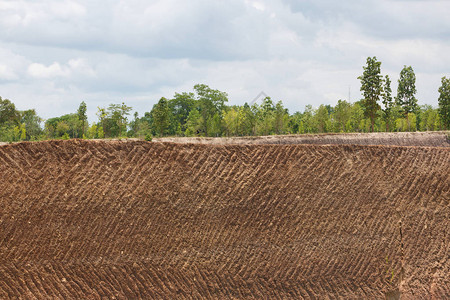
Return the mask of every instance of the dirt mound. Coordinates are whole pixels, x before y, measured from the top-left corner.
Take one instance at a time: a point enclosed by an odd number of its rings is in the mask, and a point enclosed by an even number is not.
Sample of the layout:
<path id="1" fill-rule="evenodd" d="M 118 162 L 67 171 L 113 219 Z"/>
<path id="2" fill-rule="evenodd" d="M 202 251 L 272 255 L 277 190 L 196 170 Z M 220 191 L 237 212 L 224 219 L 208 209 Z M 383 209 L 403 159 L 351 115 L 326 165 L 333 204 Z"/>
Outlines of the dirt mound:
<path id="1" fill-rule="evenodd" d="M 282 298 L 304 299 L 319 298 L 431 298 L 444 299 L 450 296 L 449 262 L 450 238 L 450 152 L 448 148 L 427 147 L 313 145 L 207 145 L 163 143 L 72 140 L 13 144 L 0 147 L 0 298 L 70 298 L 83 299 L 88 297 L 173 299 L 178 298 Z"/>
<path id="2" fill-rule="evenodd" d="M 427 146 L 450 147 L 450 131 L 443 131 L 439 132 L 416 132 L 380 133 L 370 133 L 320 134 L 284 135 L 261 136 L 251 137 L 232 137 L 228 138 L 224 137 L 218 138 L 188 137 L 176 137 L 156 138 L 155 141 L 165 142 L 188 143 L 213 144 L 336 144 L 341 145 L 346 144 L 369 145 L 388 145 L 411 146 Z"/>

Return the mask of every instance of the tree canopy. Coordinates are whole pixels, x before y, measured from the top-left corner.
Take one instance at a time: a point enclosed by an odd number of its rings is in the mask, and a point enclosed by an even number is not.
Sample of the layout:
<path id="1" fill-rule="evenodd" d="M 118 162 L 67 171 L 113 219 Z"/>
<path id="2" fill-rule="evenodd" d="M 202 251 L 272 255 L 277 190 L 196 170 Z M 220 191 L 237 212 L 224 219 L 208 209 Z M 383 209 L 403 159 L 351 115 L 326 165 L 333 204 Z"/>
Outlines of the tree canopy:
<path id="1" fill-rule="evenodd" d="M 338 98 L 336 105 L 322 104 L 315 108 L 307 104 L 303 112 L 290 113 L 281 100 L 275 101 L 270 97 L 266 97 L 259 103 L 227 106 L 228 94 L 204 84 L 196 84 L 191 91 L 175 93 L 171 98 L 162 97 L 152 108 L 140 117 L 138 112 L 134 112 L 134 116 L 130 121 L 129 117 L 133 109 L 124 102 L 97 108 L 97 120 L 87 121 L 88 105 L 82 100 L 76 112 L 44 120 L 38 116 L 35 109 L 19 111 L 11 100 L 0 98 L 0 141 L 9 141 L 32 140 L 50 138 L 106 138 L 137 137 L 151 140 L 151 136 L 240 136 L 339 132 L 410 131 L 419 130 L 440 130 L 450 128 L 450 79 L 443 77 L 439 89 L 439 109 L 426 105 L 419 106 L 416 97 L 416 77 L 411 66 L 404 66 L 399 75 L 397 94 L 394 101 L 392 96 L 391 79 L 388 75 L 381 75 L 381 63 L 375 56 L 367 58 L 362 75 L 358 77 L 361 83 L 362 99 L 352 103 Z"/>
<path id="2" fill-rule="evenodd" d="M 382 92 L 382 86 L 383 80 L 381 74 L 381 62 L 377 61 L 377 59 L 374 55 L 374 57 L 368 57 L 366 63 L 367 65 L 363 67 L 364 71 L 362 75 L 357 78 L 361 80 L 361 90 L 363 93 L 364 98 L 363 101 L 363 107 L 364 113 L 366 117 L 370 118 L 371 122 L 371 131 L 374 131 L 374 125 L 377 111 L 381 108 L 378 103 Z"/>

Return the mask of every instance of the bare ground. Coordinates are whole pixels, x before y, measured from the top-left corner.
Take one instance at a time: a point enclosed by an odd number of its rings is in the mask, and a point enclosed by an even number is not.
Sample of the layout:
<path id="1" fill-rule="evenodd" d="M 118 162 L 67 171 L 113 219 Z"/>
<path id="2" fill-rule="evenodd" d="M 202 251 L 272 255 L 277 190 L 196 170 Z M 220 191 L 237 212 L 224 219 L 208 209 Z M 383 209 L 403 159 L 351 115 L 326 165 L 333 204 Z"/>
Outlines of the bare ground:
<path id="1" fill-rule="evenodd" d="M 418 147 L 343 145 L 211 145 L 110 141 L 69 140 L 25 143 L 0 146 L 0 298 L 23 298 L 27 299 L 142 298 L 167 299 L 181 298 L 224 299 L 234 298 L 245 299 L 277 298 L 282 299 L 378 299 L 388 297 L 410 299 L 448 299 L 450 295 L 450 235 L 450 150 L 445 147 Z"/>
<path id="2" fill-rule="evenodd" d="M 431 146 L 450 147 L 450 131 L 440 131 L 438 132 L 415 132 L 379 133 L 348 133 L 342 134 L 338 133 L 289 135 L 277 135 L 249 137 L 221 137 L 215 138 L 193 137 L 176 137 L 154 138 L 155 141 L 165 142 L 188 143 L 213 144 L 347 144 L 370 145 L 388 145 L 411 146 Z"/>

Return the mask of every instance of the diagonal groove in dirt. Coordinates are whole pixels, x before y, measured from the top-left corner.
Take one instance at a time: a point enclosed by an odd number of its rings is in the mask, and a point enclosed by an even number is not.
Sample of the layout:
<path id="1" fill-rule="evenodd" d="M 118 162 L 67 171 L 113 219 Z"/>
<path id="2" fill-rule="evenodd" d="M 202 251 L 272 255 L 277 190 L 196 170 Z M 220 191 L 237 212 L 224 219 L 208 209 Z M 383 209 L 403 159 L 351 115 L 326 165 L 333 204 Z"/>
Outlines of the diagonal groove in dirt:
<path id="1" fill-rule="evenodd" d="M 421 147 L 326 145 L 190 145 L 161 143 L 75 140 L 14 144 L 0 147 L 0 298 L 83 298 L 87 297 L 126 298 L 344 298 L 380 298 L 399 287 L 404 297 L 424 297 L 431 294 L 438 299 L 448 296 L 450 283 L 448 277 L 449 234 L 450 156 L 449 148 Z M 404 252 L 402 257 L 398 223 L 401 218 Z M 405 269 L 404 278 L 399 282 L 402 265 Z"/>

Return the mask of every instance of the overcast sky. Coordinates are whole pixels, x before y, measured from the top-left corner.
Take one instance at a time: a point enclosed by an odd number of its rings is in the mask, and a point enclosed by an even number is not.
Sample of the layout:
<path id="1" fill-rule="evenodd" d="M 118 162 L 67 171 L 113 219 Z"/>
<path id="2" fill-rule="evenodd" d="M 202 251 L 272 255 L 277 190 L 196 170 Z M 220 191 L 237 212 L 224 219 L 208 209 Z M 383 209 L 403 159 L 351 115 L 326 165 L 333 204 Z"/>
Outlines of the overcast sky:
<path id="1" fill-rule="evenodd" d="M 176 92 L 191 91 L 195 83 L 204 83 L 229 94 L 229 104 L 241 104 L 252 101 L 262 90 L 275 101 L 282 100 L 291 112 L 304 110 L 305 105 L 336 104 L 339 99 L 359 100 L 361 96 L 358 78 L 368 56 L 376 56 L 382 63 L 382 73 L 390 75 L 395 93 L 399 74 L 404 65 L 412 65 L 417 77 L 417 97 L 420 104 L 430 104 L 436 107 L 441 76 L 450 77 L 450 1 L 392 1 L 374 0 L 322 1 L 282 0 L 263 1 L 229 0 L 225 1 L 203 0 L 178 1 L 112 0 L 93 1 L 31 0 L 0 1 L 0 96 L 12 100 L 19 109 L 36 108 L 39 115 L 46 118 L 74 112 L 83 99 L 87 104 L 90 121 L 95 119 L 96 107 L 124 101 L 141 114 L 149 110 L 163 96 L 169 98 Z"/>

